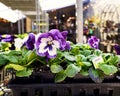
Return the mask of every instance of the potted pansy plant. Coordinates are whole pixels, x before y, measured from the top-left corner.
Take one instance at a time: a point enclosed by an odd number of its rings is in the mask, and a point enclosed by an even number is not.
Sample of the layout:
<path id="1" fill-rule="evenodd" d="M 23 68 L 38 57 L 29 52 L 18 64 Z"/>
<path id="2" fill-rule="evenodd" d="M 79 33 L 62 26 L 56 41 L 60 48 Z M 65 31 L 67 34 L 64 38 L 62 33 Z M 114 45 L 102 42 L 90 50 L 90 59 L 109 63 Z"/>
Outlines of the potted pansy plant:
<path id="1" fill-rule="evenodd" d="M 92 37 L 88 39 L 88 43 L 86 44 L 82 44 L 76 43 L 78 44 L 74 44 L 71 42 L 67 41 L 67 31 L 60 32 L 60 31 L 56 29 L 53 29 L 48 32 L 38 34 L 30 33 L 29 32 L 28 36 L 22 39 L 20 38 L 15 38 L 14 41 L 15 50 L 10 50 L 8 51 L 2 50 L 0 54 L 0 66 L 4 66 L 4 68 L 8 70 L 12 70 L 17 77 L 29 77 L 37 73 L 40 74 L 43 72 L 50 73 L 54 74 L 54 78 L 55 82 L 61 82 L 66 80 L 66 78 L 75 78 L 79 74 L 82 76 L 87 76 L 91 78 L 94 82 L 101 82 L 104 80 L 105 76 L 109 76 L 113 75 L 119 71 L 118 64 L 119 64 L 120 56 L 112 53 L 104 53 L 100 50 L 98 49 L 100 40 L 97 37 L 93 36 Z"/>
<path id="2" fill-rule="evenodd" d="M 57 71 L 61 71 L 62 69 L 63 68 L 58 65 L 60 64 L 64 61 L 62 53 L 65 51 L 69 51 L 70 49 L 70 43 L 66 41 L 66 39 L 67 31 L 60 32 L 59 30 L 55 29 L 51 30 L 49 32 L 43 33 L 36 35 L 32 33 L 29 34 L 28 37 L 23 38 L 25 39 L 18 38 L 14 39 L 15 43 L 14 42 L 15 48 L 16 50 L 3 51 L 0 55 L 2 59 L 3 60 L 2 65 L 5 65 L 4 69 L 5 68 L 10 70 L 12 69 L 15 73 L 16 76 L 21 77 L 27 77 L 31 75 L 34 71 L 38 71 L 38 70 L 42 72 L 42 71 L 46 71 L 45 69 L 49 69 L 50 68 L 54 73 L 55 69 Z M 52 68 L 54 67 L 58 68 L 56 69 Z M 50 70 L 46 70 L 48 71 Z M 55 66 L 52 66 L 53 65 Z"/>

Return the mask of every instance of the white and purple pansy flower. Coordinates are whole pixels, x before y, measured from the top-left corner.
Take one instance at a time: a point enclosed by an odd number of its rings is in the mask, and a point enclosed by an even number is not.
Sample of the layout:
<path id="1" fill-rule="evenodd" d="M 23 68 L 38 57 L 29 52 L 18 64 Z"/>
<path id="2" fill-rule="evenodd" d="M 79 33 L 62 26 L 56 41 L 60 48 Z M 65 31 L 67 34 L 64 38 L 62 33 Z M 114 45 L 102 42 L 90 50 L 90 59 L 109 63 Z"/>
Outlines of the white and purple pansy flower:
<path id="1" fill-rule="evenodd" d="M 50 31 L 46 33 L 42 33 L 38 38 L 36 42 L 36 50 L 38 55 L 41 56 L 49 58 L 55 58 L 57 54 L 57 49 L 62 49 L 63 50 L 68 49 L 66 47 L 68 46 L 70 49 L 69 45 L 70 46 L 66 41 L 64 37 L 59 30 L 55 29 L 51 30 Z"/>
<path id="2" fill-rule="evenodd" d="M 98 49 L 100 40 L 95 36 L 90 36 L 92 37 L 88 39 L 88 44 L 93 48 Z"/>
<path id="3" fill-rule="evenodd" d="M 35 45 L 35 34 L 34 33 L 30 33 L 28 36 L 27 40 L 25 41 L 24 45 L 26 45 L 27 49 L 32 50 L 34 49 Z"/>
<path id="4" fill-rule="evenodd" d="M 61 32 L 60 31 L 56 29 L 53 29 L 49 31 L 48 34 L 50 34 L 53 38 L 54 39 L 58 41 L 59 41 L 60 45 L 60 50 L 64 50 L 68 49 L 69 51 L 70 47 L 70 45 L 67 41 L 66 43 L 66 39 L 68 32 L 69 31 L 65 31 Z"/>

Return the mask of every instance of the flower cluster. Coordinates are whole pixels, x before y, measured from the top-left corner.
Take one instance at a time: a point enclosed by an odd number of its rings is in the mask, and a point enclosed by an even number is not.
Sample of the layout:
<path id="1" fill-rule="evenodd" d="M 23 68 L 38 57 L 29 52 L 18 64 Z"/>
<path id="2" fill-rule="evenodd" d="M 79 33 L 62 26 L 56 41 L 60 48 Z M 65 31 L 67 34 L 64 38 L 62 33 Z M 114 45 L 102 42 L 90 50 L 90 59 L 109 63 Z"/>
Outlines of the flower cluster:
<path id="1" fill-rule="evenodd" d="M 60 64 L 65 60 L 63 55 L 64 51 L 69 51 L 71 49 L 70 42 L 67 41 L 67 31 L 60 32 L 60 31 L 56 29 L 53 29 L 48 32 L 38 34 L 30 33 L 26 36 L 23 38 L 19 38 L 19 36 L 15 35 L 15 38 L 13 39 L 14 43 L 12 42 L 14 44 L 15 48 L 14 49 L 16 50 L 1 50 L 0 57 L 0 64 L 1 68 L 2 66 L 7 69 L 13 69 L 11 70 L 15 71 L 16 76 L 21 77 L 23 77 L 30 76 L 37 67 L 36 67 L 37 65 L 39 69 L 40 66 L 48 67 L 48 65 L 50 70 L 51 65 Z M 11 42 L 10 40 L 11 40 L 10 36 L 7 37 L 10 37 L 6 39 L 5 43 Z M 62 71 L 62 66 L 61 69 Z"/>

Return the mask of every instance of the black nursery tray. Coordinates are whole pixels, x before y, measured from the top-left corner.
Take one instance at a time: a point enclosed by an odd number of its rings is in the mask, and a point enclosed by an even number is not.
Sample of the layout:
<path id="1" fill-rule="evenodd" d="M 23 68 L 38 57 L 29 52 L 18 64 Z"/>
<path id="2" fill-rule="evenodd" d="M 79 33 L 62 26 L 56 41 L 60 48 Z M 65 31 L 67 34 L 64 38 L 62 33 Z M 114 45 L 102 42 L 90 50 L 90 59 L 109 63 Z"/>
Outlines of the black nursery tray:
<path id="1" fill-rule="evenodd" d="M 90 77 L 86 76 L 82 76 L 78 74 L 79 75 L 77 75 L 73 78 L 67 78 L 63 81 L 58 83 L 55 83 L 55 75 L 50 73 L 40 73 L 36 74 L 31 75 L 33 76 L 27 77 L 17 77 L 13 79 L 12 78 L 9 82 L 9 84 L 48 84 L 46 83 L 55 84 L 65 84 L 80 83 L 95 83 Z M 104 83 L 120 83 L 120 80 L 118 79 L 114 76 L 109 76 L 111 77 L 105 77 L 103 81 L 101 82 Z"/>
<path id="2" fill-rule="evenodd" d="M 66 78 L 63 82 L 57 83 L 54 82 L 54 75 L 50 75 L 49 73 L 49 76 L 45 75 L 46 76 L 41 75 L 37 76 L 36 74 L 36 76 L 21 78 L 18 77 L 14 79 L 11 79 L 9 83 L 8 82 L 8 87 L 12 89 L 13 93 L 13 96 L 120 96 L 120 81 L 117 79 L 113 77 L 108 77 L 102 82 L 104 83 L 95 83 L 88 77 L 82 77 L 82 76 L 75 78 Z"/>

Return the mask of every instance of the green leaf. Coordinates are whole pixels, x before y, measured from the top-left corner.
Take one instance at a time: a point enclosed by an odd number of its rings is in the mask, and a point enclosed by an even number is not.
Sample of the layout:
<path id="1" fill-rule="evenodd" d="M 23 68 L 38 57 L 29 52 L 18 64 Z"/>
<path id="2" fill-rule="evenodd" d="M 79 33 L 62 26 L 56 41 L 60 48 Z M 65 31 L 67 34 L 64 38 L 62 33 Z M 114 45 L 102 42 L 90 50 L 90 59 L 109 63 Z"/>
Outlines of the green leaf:
<path id="1" fill-rule="evenodd" d="M 76 60 L 75 56 L 71 55 L 67 52 L 66 52 L 62 55 L 66 56 L 64 57 L 70 61 L 75 61 Z"/>
<path id="2" fill-rule="evenodd" d="M 4 65 L 9 61 L 7 59 L 3 58 L 3 56 L 4 55 L 0 54 L 0 66 Z"/>
<path id="3" fill-rule="evenodd" d="M 18 63 L 18 56 L 14 56 L 7 54 L 9 55 L 4 55 L 3 57 L 13 63 Z"/>
<path id="4" fill-rule="evenodd" d="M 87 58 L 83 55 L 81 53 L 80 57 L 81 56 L 82 61 L 87 61 Z"/>
<path id="5" fill-rule="evenodd" d="M 76 55 L 79 54 L 79 47 L 78 46 L 74 46 L 74 48 L 73 46 L 71 50 L 72 54 Z"/>
<path id="6" fill-rule="evenodd" d="M 26 62 L 27 63 L 23 66 L 28 66 L 33 63 L 36 59 L 37 58 L 30 60 L 32 61 Z"/>
<path id="7" fill-rule="evenodd" d="M 92 80 L 97 83 L 101 83 L 103 80 L 103 74 L 98 70 L 91 68 L 89 70 L 89 75 Z"/>
<path id="8" fill-rule="evenodd" d="M 33 71 L 32 69 L 26 69 L 25 67 L 25 69 L 21 71 L 17 71 L 16 74 L 16 76 L 21 77 L 27 77 L 31 75 Z"/>
<path id="9" fill-rule="evenodd" d="M 59 65 L 54 65 L 56 64 L 52 65 L 51 64 L 50 68 L 53 74 L 54 73 L 58 73 L 62 70 L 64 69 Z"/>
<path id="10" fill-rule="evenodd" d="M 16 55 L 17 56 L 21 55 L 21 51 L 11 50 L 10 49 L 9 55 Z"/>
<path id="11" fill-rule="evenodd" d="M 112 59 L 108 62 L 112 65 L 114 65 L 118 64 L 118 63 L 120 59 L 118 56 L 114 56 L 114 55 L 110 58 Z"/>
<path id="12" fill-rule="evenodd" d="M 90 62 L 81 62 L 85 65 L 88 66 L 88 67 L 92 65 L 92 63 Z"/>
<path id="13" fill-rule="evenodd" d="M 116 69 L 118 68 L 113 65 L 102 64 L 98 67 L 107 75 L 111 75 L 117 72 L 118 70 Z"/>
<path id="14" fill-rule="evenodd" d="M 94 54 L 98 56 L 102 54 L 102 51 L 98 49 L 95 49 L 94 52 Z"/>
<path id="15" fill-rule="evenodd" d="M 81 55 L 76 55 L 76 62 L 85 61 L 87 61 L 87 59 L 84 55 L 80 54 Z"/>
<path id="16" fill-rule="evenodd" d="M 9 49 L 10 46 L 11 48 L 11 44 L 8 42 L 0 42 L 0 50 L 6 51 L 4 50 Z"/>
<path id="17" fill-rule="evenodd" d="M 86 57 L 88 58 L 87 59 L 92 62 L 93 59 L 96 58 L 96 55 L 90 55 Z"/>
<path id="18" fill-rule="evenodd" d="M 71 65 L 68 65 L 65 71 L 66 75 L 69 77 L 74 77 L 81 69 L 81 67 L 78 67 L 73 64 L 69 64 Z"/>
<path id="19" fill-rule="evenodd" d="M 36 55 L 35 51 L 29 51 L 27 55 L 27 62 L 31 61 L 31 60 L 36 58 L 37 55 Z"/>
<path id="20" fill-rule="evenodd" d="M 83 53 L 86 57 L 87 56 L 91 55 L 91 50 L 86 50 L 82 51 L 82 55 Z"/>
<path id="21" fill-rule="evenodd" d="M 108 61 L 110 61 L 112 56 L 111 53 L 103 53 L 102 56 L 105 62 L 108 63 L 110 62 Z"/>
<path id="22" fill-rule="evenodd" d="M 76 56 L 76 62 L 81 62 L 82 60 L 81 56 L 77 55 Z"/>
<path id="23" fill-rule="evenodd" d="M 62 58 L 63 56 L 63 51 L 59 50 L 57 50 L 57 57 L 55 58 Z"/>
<path id="24" fill-rule="evenodd" d="M 30 50 L 26 50 L 24 47 L 22 50 L 22 60 L 21 60 L 23 65 L 25 65 L 29 63 L 30 61 L 31 63 L 30 59 L 31 57 L 31 61 L 34 57 L 34 55 L 32 58 L 31 54 L 32 56 L 32 51 Z"/>
<path id="25" fill-rule="evenodd" d="M 81 49 L 84 50 L 88 49 L 87 50 L 91 48 L 88 44 L 77 43 L 76 46 L 77 46 Z"/>
<path id="26" fill-rule="evenodd" d="M 64 81 L 67 76 L 66 75 L 64 72 L 65 71 L 60 71 L 62 72 L 57 73 L 55 77 L 55 82 L 60 82 Z"/>
<path id="27" fill-rule="evenodd" d="M 82 70 L 81 69 L 80 74 L 84 76 L 88 76 L 89 74 L 88 70 Z"/>
<path id="28" fill-rule="evenodd" d="M 20 65 L 13 64 L 9 64 L 4 67 L 7 69 L 11 68 L 17 71 L 20 71 L 25 69 L 26 68 Z"/>

